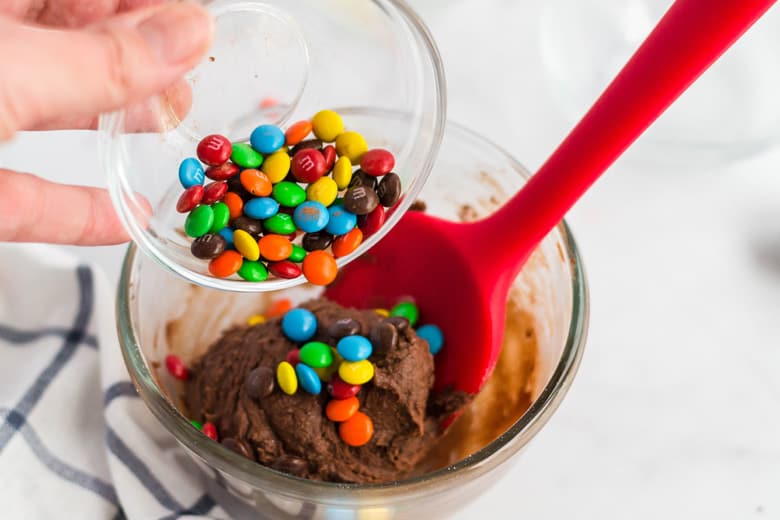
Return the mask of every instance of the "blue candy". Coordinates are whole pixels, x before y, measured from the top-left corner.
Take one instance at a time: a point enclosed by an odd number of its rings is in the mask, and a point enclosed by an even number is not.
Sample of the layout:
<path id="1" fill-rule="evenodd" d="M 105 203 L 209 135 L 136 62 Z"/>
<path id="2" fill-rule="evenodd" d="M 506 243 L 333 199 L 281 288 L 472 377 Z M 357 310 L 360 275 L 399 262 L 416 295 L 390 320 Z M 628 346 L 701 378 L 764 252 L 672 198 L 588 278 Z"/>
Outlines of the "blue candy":
<path id="1" fill-rule="evenodd" d="M 218 234 L 224 238 L 227 243 L 226 249 L 234 249 L 234 242 L 233 235 L 234 231 L 230 228 L 226 226 L 221 229 Z"/>
<path id="2" fill-rule="evenodd" d="M 315 315 L 308 310 L 301 308 L 296 308 L 287 312 L 284 316 L 281 323 L 283 332 L 291 341 L 300 342 L 304 342 L 309 340 L 315 335 L 317 328 L 317 319 Z"/>
<path id="3" fill-rule="evenodd" d="M 301 362 L 296 365 L 296 374 L 297 374 L 300 386 L 307 392 L 311 394 L 316 395 L 321 392 L 322 386 L 320 379 L 316 372 L 310 367 Z"/>
<path id="4" fill-rule="evenodd" d="M 285 143 L 285 138 L 284 134 L 280 128 L 274 125 L 261 125 L 254 129 L 250 137 L 250 143 L 255 150 L 263 154 L 270 154 L 280 149 Z"/>
<path id="5" fill-rule="evenodd" d="M 246 202 L 243 209 L 245 215 L 252 218 L 262 220 L 272 217 L 279 211 L 279 203 L 271 197 L 258 197 L 258 198 L 254 198 Z"/>
<path id="6" fill-rule="evenodd" d="M 441 350 L 444 340 L 443 333 L 439 327 L 431 324 L 427 324 L 419 327 L 416 331 L 417 335 L 428 342 L 431 354 L 435 355 Z"/>
<path id="7" fill-rule="evenodd" d="M 311 233 L 320 231 L 326 227 L 330 219 L 330 215 L 328 210 L 324 205 L 319 202 L 313 201 L 306 201 L 297 206 L 293 214 L 293 220 L 297 227 L 307 233 Z"/>
<path id="8" fill-rule="evenodd" d="M 358 216 L 344 209 L 343 205 L 334 205 L 328 208 L 329 216 L 329 220 L 325 230 L 329 233 L 336 236 L 343 235 L 349 232 L 356 226 Z"/>
<path id="9" fill-rule="evenodd" d="M 198 159 L 192 157 L 183 160 L 179 167 L 179 179 L 182 185 L 186 189 L 195 185 L 203 185 L 205 178 L 205 174 L 202 166 Z"/>
<path id="10" fill-rule="evenodd" d="M 365 337 L 357 335 L 347 336 L 339 340 L 337 344 L 337 351 L 345 360 L 353 362 L 364 360 L 371 356 L 373 350 L 371 342 Z"/>

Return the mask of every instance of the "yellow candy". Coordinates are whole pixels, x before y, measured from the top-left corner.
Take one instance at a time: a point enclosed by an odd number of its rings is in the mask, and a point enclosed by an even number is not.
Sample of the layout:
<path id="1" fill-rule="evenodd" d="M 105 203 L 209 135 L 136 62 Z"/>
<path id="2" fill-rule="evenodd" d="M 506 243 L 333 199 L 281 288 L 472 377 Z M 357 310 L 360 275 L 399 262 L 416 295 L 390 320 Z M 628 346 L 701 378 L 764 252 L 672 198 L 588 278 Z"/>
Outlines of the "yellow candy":
<path id="1" fill-rule="evenodd" d="M 252 326 L 265 323 L 267 321 L 266 320 L 265 316 L 261 315 L 257 314 L 259 315 L 254 315 L 247 319 L 247 325 Z"/>
<path id="2" fill-rule="evenodd" d="M 279 363 L 276 371 L 277 381 L 282 391 L 289 395 L 294 395 L 298 387 L 298 382 L 295 370 L 291 364 L 285 361 Z"/>
<path id="3" fill-rule="evenodd" d="M 367 143 L 361 134 L 353 131 L 347 131 L 338 135 L 335 146 L 337 152 L 340 157 L 348 157 L 352 163 L 359 163 L 363 155 L 368 151 L 368 147 Z"/>
<path id="4" fill-rule="evenodd" d="M 341 156 L 335 163 L 333 170 L 333 179 L 340 190 L 347 188 L 352 178 L 353 173 L 352 170 L 352 163 L 349 157 Z"/>
<path id="5" fill-rule="evenodd" d="M 338 194 L 338 187 L 335 181 L 329 177 L 322 177 L 308 186 L 306 190 L 307 199 L 311 201 L 315 201 L 320 203 L 327 207 L 333 204 Z"/>
<path id="6" fill-rule="evenodd" d="M 338 369 L 340 365 L 345 359 L 338 353 L 337 348 L 331 347 L 333 357 L 333 361 L 328 367 L 316 368 L 313 367 L 313 369 L 318 375 L 322 382 L 329 382 L 332 376 Z"/>
<path id="7" fill-rule="evenodd" d="M 255 261 L 259 259 L 260 253 L 257 241 L 247 232 L 239 229 L 234 232 L 233 238 L 235 247 L 242 256 L 248 260 Z"/>
<path id="8" fill-rule="evenodd" d="M 371 380 L 374 375 L 374 367 L 367 359 L 355 362 L 349 362 L 345 361 L 340 364 L 338 372 L 342 380 L 349 384 L 356 385 L 361 385 Z"/>
<path id="9" fill-rule="evenodd" d="M 322 110 L 316 114 L 311 120 L 315 136 L 319 139 L 326 142 L 333 142 L 344 130 L 344 124 L 342 119 L 339 114 L 331 110 Z"/>
<path id="10" fill-rule="evenodd" d="M 389 317 L 390 314 L 388 310 L 387 309 L 377 308 L 373 311 L 377 314 L 383 317 Z"/>
<path id="11" fill-rule="evenodd" d="M 279 183 L 285 179 L 290 170 L 291 164 L 291 160 L 285 148 L 274 153 L 267 157 L 266 157 L 262 166 L 262 170 L 273 184 Z"/>

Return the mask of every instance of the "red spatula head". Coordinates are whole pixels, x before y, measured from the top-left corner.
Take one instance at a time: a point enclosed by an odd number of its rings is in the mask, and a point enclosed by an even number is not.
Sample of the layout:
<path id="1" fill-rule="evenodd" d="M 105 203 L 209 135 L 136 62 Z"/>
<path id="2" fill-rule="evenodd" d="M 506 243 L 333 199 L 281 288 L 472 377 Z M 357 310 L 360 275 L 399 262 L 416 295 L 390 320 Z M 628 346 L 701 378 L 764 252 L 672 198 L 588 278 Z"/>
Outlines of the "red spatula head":
<path id="1" fill-rule="evenodd" d="M 441 327 L 445 338 L 444 348 L 435 357 L 436 373 L 434 390 L 453 389 L 476 394 L 490 373 L 483 368 L 494 366 L 500 349 L 491 349 L 492 340 L 502 337 L 505 313 L 504 304 L 494 308 L 491 302 L 494 282 L 490 278 L 490 273 L 481 272 L 464 253 L 469 243 L 470 226 L 452 223 L 417 212 L 408 212 L 388 235 L 367 253 L 343 268 L 337 280 L 326 290 L 326 296 L 343 305 L 361 308 L 388 308 L 404 298 L 413 299 L 419 307 L 421 315 L 420 324 L 432 323 Z"/>

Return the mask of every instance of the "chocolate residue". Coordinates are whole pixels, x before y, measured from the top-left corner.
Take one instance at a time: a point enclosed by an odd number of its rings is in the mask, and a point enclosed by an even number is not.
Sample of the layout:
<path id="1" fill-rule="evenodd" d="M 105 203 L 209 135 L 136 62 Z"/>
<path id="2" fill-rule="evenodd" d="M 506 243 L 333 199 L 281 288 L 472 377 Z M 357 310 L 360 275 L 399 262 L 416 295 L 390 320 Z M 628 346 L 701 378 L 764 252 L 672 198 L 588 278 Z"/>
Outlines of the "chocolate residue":
<path id="1" fill-rule="evenodd" d="M 425 212 L 427 209 L 427 204 L 422 200 L 418 199 L 413 202 L 409 207 L 409 211 L 416 211 Z"/>
<path id="2" fill-rule="evenodd" d="M 495 370 L 480 392 L 431 450 L 419 467 L 417 473 L 422 473 L 444 467 L 463 459 L 489 444 L 507 430 L 528 410 L 534 399 L 535 372 L 538 361 L 538 342 L 535 331 L 533 316 L 510 301 L 507 310 L 507 325 L 502 349 Z"/>
<path id="3" fill-rule="evenodd" d="M 208 58 L 210 62 L 215 62 L 216 60 L 217 59 L 213 56 L 209 56 L 209 58 Z"/>
<path id="4" fill-rule="evenodd" d="M 459 208 L 458 213 L 458 217 L 461 222 L 472 222 L 477 220 L 479 216 L 477 210 L 472 206 L 468 204 L 464 204 Z"/>

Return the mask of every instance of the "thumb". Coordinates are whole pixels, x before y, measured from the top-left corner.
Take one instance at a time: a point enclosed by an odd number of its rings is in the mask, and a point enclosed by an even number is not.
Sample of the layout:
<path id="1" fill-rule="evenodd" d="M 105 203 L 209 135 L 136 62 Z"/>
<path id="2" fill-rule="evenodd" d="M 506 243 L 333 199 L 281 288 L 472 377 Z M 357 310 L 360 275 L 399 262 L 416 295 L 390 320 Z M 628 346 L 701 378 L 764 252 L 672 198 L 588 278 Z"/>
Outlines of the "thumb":
<path id="1" fill-rule="evenodd" d="M 0 141 L 9 139 L 16 131 L 42 125 L 47 121 L 69 117 L 88 116 L 115 109 L 146 98 L 164 90 L 197 64 L 211 43 L 213 28 L 209 15 L 200 6 L 183 1 L 136 11 L 114 17 L 80 31 L 47 29 L 19 24 L 6 18 L 0 20 Z"/>

